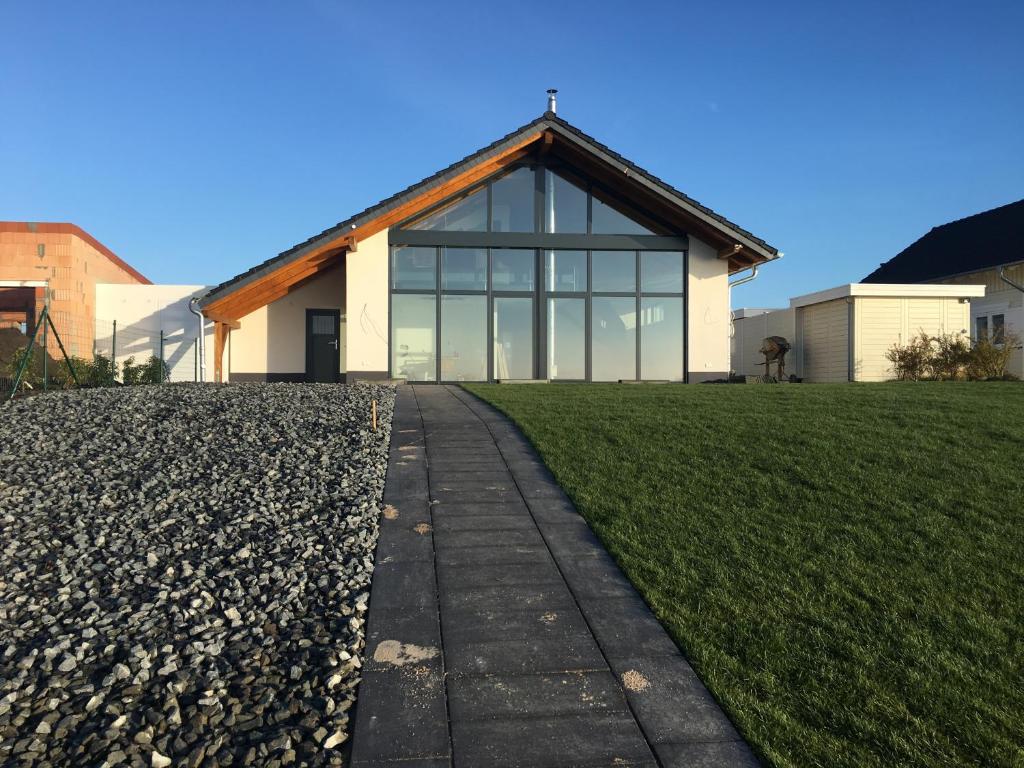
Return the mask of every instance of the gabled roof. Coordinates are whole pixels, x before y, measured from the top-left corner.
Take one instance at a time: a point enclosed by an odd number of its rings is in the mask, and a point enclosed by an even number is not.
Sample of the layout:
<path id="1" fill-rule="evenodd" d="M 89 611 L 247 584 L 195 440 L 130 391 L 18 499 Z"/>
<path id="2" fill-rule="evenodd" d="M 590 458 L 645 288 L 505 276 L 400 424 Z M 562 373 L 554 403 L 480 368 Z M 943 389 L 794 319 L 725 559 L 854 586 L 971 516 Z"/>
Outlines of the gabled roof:
<path id="1" fill-rule="evenodd" d="M 298 264 L 304 260 L 328 260 L 325 254 L 333 249 L 333 256 L 354 246 L 357 241 L 409 217 L 524 156 L 528 146 L 543 140 L 579 157 L 584 156 L 598 163 L 620 183 L 630 185 L 635 191 L 647 193 L 687 218 L 693 234 L 728 246 L 722 257 L 730 259 L 730 267 L 736 269 L 778 258 L 779 250 L 631 162 L 551 112 L 545 114 L 433 175 L 378 203 L 212 289 L 202 298 L 201 305 L 212 318 L 230 303 L 235 311 L 226 314 L 238 319 L 240 310 L 252 306 L 252 300 L 267 303 L 277 297 L 272 289 L 262 288 L 247 305 L 227 300 L 248 286 L 263 285 L 275 274 L 308 275 Z"/>
<path id="2" fill-rule="evenodd" d="M 987 269 L 1024 260 L 1024 200 L 1015 202 L 936 227 L 866 277 L 864 283 L 911 283 L 928 281 Z"/>

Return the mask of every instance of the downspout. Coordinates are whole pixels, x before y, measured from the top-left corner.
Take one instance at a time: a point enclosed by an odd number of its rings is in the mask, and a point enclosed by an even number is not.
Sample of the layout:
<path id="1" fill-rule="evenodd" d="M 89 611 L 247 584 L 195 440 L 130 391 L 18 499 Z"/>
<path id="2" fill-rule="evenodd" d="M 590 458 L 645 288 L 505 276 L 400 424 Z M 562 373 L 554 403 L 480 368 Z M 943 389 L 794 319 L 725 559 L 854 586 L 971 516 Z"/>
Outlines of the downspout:
<path id="1" fill-rule="evenodd" d="M 751 267 L 751 273 L 744 277 L 736 280 L 728 284 L 730 289 L 737 286 L 753 281 L 757 277 L 759 269 L 759 265 L 755 265 Z"/>
<path id="2" fill-rule="evenodd" d="M 192 297 L 188 304 L 189 311 L 197 317 L 199 329 L 198 340 L 199 372 L 199 382 L 205 382 L 206 365 L 205 352 L 205 322 L 201 310 L 198 309 L 199 297 Z"/>
<path id="3" fill-rule="evenodd" d="M 998 270 L 998 277 L 1004 282 L 1020 292 L 1024 293 L 1024 287 L 1014 281 L 1005 275 L 1005 266 L 1000 266 Z"/>

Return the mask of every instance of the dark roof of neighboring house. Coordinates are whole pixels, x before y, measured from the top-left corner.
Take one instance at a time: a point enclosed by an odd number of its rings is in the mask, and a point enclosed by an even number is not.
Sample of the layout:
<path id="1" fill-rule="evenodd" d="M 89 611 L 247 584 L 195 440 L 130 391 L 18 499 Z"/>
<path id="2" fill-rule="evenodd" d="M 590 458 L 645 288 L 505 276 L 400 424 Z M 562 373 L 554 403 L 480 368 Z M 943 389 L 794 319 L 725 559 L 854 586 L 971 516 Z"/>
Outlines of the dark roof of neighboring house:
<path id="1" fill-rule="evenodd" d="M 1024 260 L 1024 200 L 1015 202 L 936 227 L 865 278 L 862 282 L 873 283 L 918 283 L 983 270 Z"/>
<path id="2" fill-rule="evenodd" d="M 151 281 L 124 261 L 82 228 L 72 223 L 42 222 L 26 222 L 0 221 L 0 232 L 6 232 L 73 235 L 87 243 L 106 257 L 117 266 L 124 270 L 141 283 L 151 285 Z"/>
<path id="3" fill-rule="evenodd" d="M 633 163 L 578 129 L 549 110 L 539 117 L 492 143 L 398 193 L 337 224 L 211 289 L 203 298 L 201 305 L 205 305 L 224 294 L 265 274 L 299 256 L 309 249 L 343 234 L 404 203 L 427 189 L 440 184 L 457 175 L 468 167 L 495 155 L 533 131 L 552 130 L 560 136 L 584 147 L 614 164 L 621 165 L 626 172 L 646 181 L 646 185 L 703 219 L 731 232 L 740 240 L 745 240 L 770 259 L 778 258 L 777 249 Z"/>

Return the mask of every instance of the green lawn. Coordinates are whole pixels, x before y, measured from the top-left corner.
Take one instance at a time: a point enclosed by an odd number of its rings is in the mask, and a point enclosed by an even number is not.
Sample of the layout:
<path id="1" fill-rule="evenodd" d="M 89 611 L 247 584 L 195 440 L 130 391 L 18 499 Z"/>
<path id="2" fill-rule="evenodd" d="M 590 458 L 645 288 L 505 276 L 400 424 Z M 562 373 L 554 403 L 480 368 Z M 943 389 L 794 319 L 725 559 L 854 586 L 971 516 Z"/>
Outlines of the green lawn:
<path id="1" fill-rule="evenodd" d="M 1024 766 L 1024 383 L 923 383 L 913 384 L 752 386 L 474 385 L 466 388 L 493 403 L 517 422 L 743 733 L 767 763 L 778 766 Z"/>

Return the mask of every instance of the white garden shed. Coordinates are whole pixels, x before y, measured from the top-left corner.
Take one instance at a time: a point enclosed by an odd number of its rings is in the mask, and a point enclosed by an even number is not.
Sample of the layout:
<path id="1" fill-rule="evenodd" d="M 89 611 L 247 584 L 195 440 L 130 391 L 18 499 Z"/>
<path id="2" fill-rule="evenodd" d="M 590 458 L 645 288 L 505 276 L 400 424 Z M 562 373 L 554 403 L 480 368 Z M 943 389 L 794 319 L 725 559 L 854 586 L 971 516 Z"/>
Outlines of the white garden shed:
<path id="1" fill-rule="evenodd" d="M 762 356 L 758 350 L 766 336 L 783 336 L 792 346 L 787 361 L 787 372 L 810 382 L 884 381 L 894 377 L 891 366 L 885 355 L 893 344 L 902 344 L 922 332 L 932 335 L 948 333 L 970 335 L 970 299 L 985 296 L 985 285 L 887 284 L 853 283 L 793 298 L 788 309 L 762 310 L 739 309 L 733 313 L 732 369 L 738 375 L 760 375 L 764 372 Z"/>

